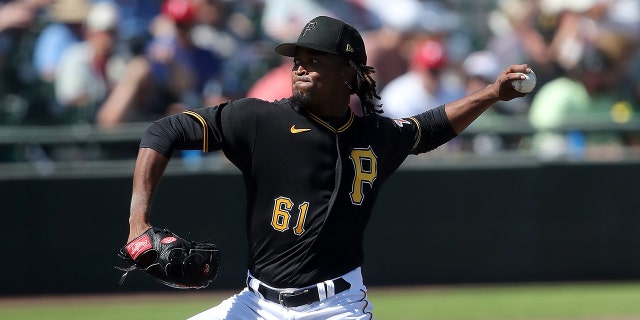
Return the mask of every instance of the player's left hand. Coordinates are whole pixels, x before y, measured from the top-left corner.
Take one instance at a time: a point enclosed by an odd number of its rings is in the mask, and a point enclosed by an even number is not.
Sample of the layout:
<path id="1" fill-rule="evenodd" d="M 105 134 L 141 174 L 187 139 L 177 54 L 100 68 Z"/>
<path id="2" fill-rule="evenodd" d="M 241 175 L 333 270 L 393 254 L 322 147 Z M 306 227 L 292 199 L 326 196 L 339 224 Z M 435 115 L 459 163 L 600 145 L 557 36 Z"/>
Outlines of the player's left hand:
<path id="1" fill-rule="evenodd" d="M 204 288 L 216 278 L 220 262 L 219 251 L 215 244 L 204 241 L 194 241 L 186 240 L 166 229 L 150 228 L 120 249 L 117 255 L 131 265 L 125 268 L 115 267 L 125 272 L 120 280 L 121 284 L 130 271 L 141 270 L 159 282 L 174 288 Z"/>

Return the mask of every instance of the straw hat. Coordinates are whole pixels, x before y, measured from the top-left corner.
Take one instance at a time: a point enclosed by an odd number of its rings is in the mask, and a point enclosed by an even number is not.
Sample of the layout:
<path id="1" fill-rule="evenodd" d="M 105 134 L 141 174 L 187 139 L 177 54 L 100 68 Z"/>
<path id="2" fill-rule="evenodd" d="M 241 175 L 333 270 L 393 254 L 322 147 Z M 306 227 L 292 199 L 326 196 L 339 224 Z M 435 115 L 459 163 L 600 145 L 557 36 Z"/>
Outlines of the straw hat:
<path id="1" fill-rule="evenodd" d="M 86 18 L 89 11 L 90 5 L 89 0 L 54 0 L 50 6 L 50 16 L 52 20 L 61 22 L 70 23 L 80 23 L 84 22 Z"/>

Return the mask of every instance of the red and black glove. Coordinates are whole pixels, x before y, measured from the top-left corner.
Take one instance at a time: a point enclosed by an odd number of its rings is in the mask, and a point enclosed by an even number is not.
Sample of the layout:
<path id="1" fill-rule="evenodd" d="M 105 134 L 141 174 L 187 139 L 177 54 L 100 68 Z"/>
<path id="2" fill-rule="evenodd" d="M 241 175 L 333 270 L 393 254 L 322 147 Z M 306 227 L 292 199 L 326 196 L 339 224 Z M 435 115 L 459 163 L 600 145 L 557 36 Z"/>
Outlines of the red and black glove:
<path id="1" fill-rule="evenodd" d="M 129 272 L 135 270 L 141 270 L 161 283 L 171 287 L 184 289 L 193 288 L 197 289 L 206 287 L 214 280 L 217 275 L 220 262 L 220 255 L 216 245 L 205 241 L 192 241 L 186 240 L 166 229 L 150 228 L 146 232 L 134 239 L 119 250 L 118 256 L 131 264 L 128 268 L 115 267 L 125 272 L 120 281 L 121 285 Z"/>

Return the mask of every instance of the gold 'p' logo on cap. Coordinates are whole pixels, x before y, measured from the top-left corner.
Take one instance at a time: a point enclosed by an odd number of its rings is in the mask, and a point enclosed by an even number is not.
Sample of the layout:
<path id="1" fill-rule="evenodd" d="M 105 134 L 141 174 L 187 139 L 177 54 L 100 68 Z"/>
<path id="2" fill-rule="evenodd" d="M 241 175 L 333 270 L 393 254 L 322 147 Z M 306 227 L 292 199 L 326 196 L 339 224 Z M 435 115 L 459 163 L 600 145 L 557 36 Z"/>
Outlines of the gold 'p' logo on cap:
<path id="1" fill-rule="evenodd" d="M 351 45 L 349 44 L 347 44 L 346 47 L 345 51 L 347 52 L 351 52 L 354 53 L 355 51 Z"/>
<path id="2" fill-rule="evenodd" d="M 307 32 L 312 30 L 316 28 L 317 24 L 317 22 L 315 21 L 310 21 L 304 28 L 302 32 L 302 36 L 305 36 Z"/>

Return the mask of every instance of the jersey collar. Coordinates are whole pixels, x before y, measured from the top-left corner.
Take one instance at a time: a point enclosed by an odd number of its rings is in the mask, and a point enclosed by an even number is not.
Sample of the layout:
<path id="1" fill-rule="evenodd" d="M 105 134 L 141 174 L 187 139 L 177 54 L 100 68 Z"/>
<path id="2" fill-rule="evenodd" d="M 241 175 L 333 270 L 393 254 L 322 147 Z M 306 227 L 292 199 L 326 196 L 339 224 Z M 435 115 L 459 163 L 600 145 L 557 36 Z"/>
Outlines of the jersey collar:
<path id="1" fill-rule="evenodd" d="M 336 133 L 340 133 L 345 131 L 350 127 L 354 120 L 355 116 L 353 112 L 349 110 L 349 114 L 347 119 L 346 117 L 345 123 L 341 125 L 338 127 L 334 127 L 332 124 L 318 116 L 310 112 L 307 112 L 310 118 L 321 125 L 332 131 Z"/>

